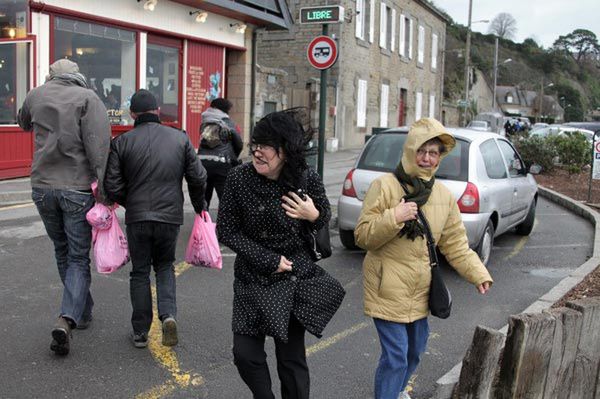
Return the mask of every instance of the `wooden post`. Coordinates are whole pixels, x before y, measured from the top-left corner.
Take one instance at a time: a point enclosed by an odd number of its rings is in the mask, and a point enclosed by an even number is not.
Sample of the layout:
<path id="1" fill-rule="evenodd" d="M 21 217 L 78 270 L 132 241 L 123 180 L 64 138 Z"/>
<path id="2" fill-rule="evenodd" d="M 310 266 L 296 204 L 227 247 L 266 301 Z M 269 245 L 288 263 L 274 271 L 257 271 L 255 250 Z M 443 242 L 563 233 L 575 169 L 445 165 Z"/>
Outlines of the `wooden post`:
<path id="1" fill-rule="evenodd" d="M 556 326 L 552 345 L 552 349 L 544 392 L 544 399 L 563 399 L 568 393 L 570 389 L 578 343 L 581 332 L 582 318 L 581 313 L 568 308 L 558 308 L 547 311 L 556 319 Z"/>
<path id="2" fill-rule="evenodd" d="M 576 355 L 570 394 L 569 398 L 576 399 L 593 399 L 598 391 L 597 385 L 600 366 L 600 297 L 593 297 L 566 303 L 568 307 L 574 309 L 582 314 L 582 323 L 581 332 Z"/>
<path id="3" fill-rule="evenodd" d="M 482 326 L 477 326 L 473 338 L 471 345 L 466 354 L 463 360 L 458 386 L 458 397 L 462 399 L 489 399 L 492 391 L 492 385 L 498 366 L 499 357 L 504 343 L 504 338 L 503 334 L 495 330 Z"/>
<path id="4" fill-rule="evenodd" d="M 556 319 L 548 313 L 541 314 L 521 314 L 511 317 L 509 323 L 509 329 L 506 341 L 496 395 L 497 399 L 514 399 L 518 398 L 539 399 L 543 398 L 544 389 L 552 347 L 549 343 L 553 342 Z"/>

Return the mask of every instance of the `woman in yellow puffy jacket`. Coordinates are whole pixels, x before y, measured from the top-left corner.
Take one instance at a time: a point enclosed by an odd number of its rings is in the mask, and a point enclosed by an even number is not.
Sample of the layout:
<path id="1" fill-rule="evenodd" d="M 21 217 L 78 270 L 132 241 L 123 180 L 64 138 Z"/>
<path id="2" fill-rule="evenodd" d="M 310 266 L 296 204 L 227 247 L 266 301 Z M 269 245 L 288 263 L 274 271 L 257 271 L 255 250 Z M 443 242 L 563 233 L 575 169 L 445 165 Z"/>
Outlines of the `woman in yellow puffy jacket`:
<path id="1" fill-rule="evenodd" d="M 491 285 L 492 278 L 476 253 L 469 248 L 467 236 L 456 200 L 447 188 L 435 180 L 434 176 L 442 158 L 455 147 L 455 138 L 434 118 L 423 118 L 414 123 L 410 128 L 403 150 L 402 159 L 394 174 L 386 174 L 373 181 L 366 195 L 355 232 L 356 243 L 367 251 L 363 266 L 364 278 L 364 313 L 373 318 L 379 336 L 382 352 L 375 375 L 375 399 L 409 399 L 405 388 L 425 349 L 429 332 L 427 318 L 429 314 L 428 300 L 431 277 L 430 263 L 425 230 L 417 215 L 419 208 L 428 221 L 435 243 L 451 265 L 464 278 L 476 286 L 480 294 L 485 294 Z M 403 190 L 401 182 L 407 187 L 408 193 Z"/>

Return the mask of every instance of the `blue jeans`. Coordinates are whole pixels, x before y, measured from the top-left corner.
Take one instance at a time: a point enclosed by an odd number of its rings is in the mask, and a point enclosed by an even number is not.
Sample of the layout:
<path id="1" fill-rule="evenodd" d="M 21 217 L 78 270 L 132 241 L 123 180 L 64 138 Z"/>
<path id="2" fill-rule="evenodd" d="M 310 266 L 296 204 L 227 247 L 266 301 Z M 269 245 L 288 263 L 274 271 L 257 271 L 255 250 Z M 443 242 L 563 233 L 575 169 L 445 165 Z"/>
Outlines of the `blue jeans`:
<path id="1" fill-rule="evenodd" d="M 429 333 L 429 328 L 427 318 L 421 319 L 411 323 L 399 323 L 373 318 L 378 333 L 382 352 L 375 375 L 375 399 L 397 399 L 399 395 L 406 387 L 411 376 L 419 363 L 421 355 L 425 350 Z"/>
<path id="2" fill-rule="evenodd" d="M 130 274 L 130 295 L 133 309 L 131 321 L 134 332 L 139 333 L 147 333 L 151 326 L 153 315 L 150 282 L 150 273 L 153 265 L 156 279 L 157 304 L 160 321 L 169 316 L 175 317 L 177 312 L 176 299 L 176 283 L 173 264 L 175 259 L 175 252 L 180 225 L 148 221 L 128 224 L 126 230 L 132 265 L 132 270 Z"/>
<path id="3" fill-rule="evenodd" d="M 71 190 L 65 190 L 45 188 L 32 188 L 32 198 L 37 208 L 48 235 L 54 244 L 56 261 L 60 277 L 64 287 L 60 315 L 71 320 L 76 324 L 91 317 L 94 302 L 89 290 L 91 282 L 90 264 L 91 228 L 86 219 L 86 214 L 93 206 L 95 202 L 91 193 Z"/>

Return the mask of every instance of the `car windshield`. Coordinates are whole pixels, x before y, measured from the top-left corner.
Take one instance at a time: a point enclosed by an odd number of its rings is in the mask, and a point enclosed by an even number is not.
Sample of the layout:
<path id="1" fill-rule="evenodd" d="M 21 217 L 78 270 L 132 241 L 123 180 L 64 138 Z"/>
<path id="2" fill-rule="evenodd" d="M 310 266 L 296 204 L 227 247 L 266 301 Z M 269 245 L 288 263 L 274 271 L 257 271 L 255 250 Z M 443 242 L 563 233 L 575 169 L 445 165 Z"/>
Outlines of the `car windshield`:
<path id="1" fill-rule="evenodd" d="M 488 123 L 485 121 L 472 121 L 469 123 L 471 126 L 482 127 L 487 127 Z"/>
<path id="2" fill-rule="evenodd" d="M 362 154 L 357 167 L 361 169 L 389 172 L 393 172 L 400 161 L 402 154 L 402 150 L 407 135 L 404 133 L 384 133 L 375 136 L 368 142 L 365 149 Z M 468 173 L 468 151 L 470 142 L 457 138 L 455 148 L 443 159 L 437 172 L 435 177 L 439 178 L 462 181 L 467 181 Z"/>

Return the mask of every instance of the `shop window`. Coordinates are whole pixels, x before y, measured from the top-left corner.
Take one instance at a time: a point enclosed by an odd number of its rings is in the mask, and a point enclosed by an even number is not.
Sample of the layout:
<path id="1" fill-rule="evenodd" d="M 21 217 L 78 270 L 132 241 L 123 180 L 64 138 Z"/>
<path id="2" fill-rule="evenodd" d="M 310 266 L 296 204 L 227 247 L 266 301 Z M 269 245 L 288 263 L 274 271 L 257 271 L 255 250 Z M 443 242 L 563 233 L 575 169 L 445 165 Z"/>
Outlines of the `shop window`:
<path id="1" fill-rule="evenodd" d="M 179 123 L 179 83 L 180 79 L 179 72 L 179 48 L 172 47 L 150 43 L 148 43 L 147 50 L 147 71 L 146 75 L 147 83 L 147 89 L 153 93 L 157 99 L 160 110 L 161 121 L 169 123 Z"/>
<path id="2" fill-rule="evenodd" d="M 27 41 L 20 42 L 0 42 L 0 125 L 15 125 L 17 122 L 17 111 L 21 106 L 30 87 L 30 79 L 31 43 Z"/>
<path id="3" fill-rule="evenodd" d="M 26 15 L 28 4 L 28 0 L 12 0 L 10 1 L 0 1 L 0 38 L 5 39 L 14 39 L 25 38 L 27 35 L 27 20 Z"/>
<path id="4" fill-rule="evenodd" d="M 114 125 L 132 125 L 133 121 L 129 114 L 129 107 L 131 96 L 135 93 L 136 81 L 136 33 L 122 29 L 59 17 L 54 17 L 54 50 L 53 59 L 67 58 L 77 63 L 82 74 L 86 77 L 89 87 L 96 92 L 106 106 L 110 122 Z"/>

